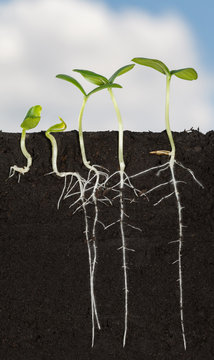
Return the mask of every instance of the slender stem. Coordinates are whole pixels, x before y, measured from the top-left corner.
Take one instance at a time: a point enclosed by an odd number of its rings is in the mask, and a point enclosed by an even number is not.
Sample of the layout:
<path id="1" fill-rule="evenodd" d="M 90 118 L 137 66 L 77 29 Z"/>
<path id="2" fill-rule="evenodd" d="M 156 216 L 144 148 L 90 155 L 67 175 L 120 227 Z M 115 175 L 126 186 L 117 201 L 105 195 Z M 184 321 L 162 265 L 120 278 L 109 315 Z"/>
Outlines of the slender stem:
<path id="1" fill-rule="evenodd" d="M 53 135 L 51 135 L 47 130 L 45 134 L 47 138 L 51 141 L 52 149 L 52 168 L 55 174 L 59 175 L 57 165 L 57 156 L 58 152 L 57 147 L 57 143 Z"/>
<path id="2" fill-rule="evenodd" d="M 175 156 L 175 146 L 171 130 L 170 126 L 169 117 L 169 99 L 170 85 L 171 75 L 167 75 L 166 80 L 166 94 L 165 111 L 165 124 L 168 137 L 170 142 L 171 148 L 171 154 L 174 159 Z"/>
<path id="3" fill-rule="evenodd" d="M 117 116 L 119 129 L 118 130 L 118 143 L 119 141 L 118 150 L 118 155 L 120 167 L 121 172 L 122 170 L 123 172 L 125 168 L 125 164 L 123 154 L 123 125 L 121 115 L 116 101 L 115 97 L 111 88 L 108 89 L 108 90 L 110 94 L 116 113 Z"/>
<path id="4" fill-rule="evenodd" d="M 27 160 L 27 165 L 25 169 L 27 170 L 25 172 L 29 171 L 29 169 L 32 164 L 32 158 L 30 154 L 28 152 L 25 145 L 26 130 L 24 128 L 22 131 L 21 140 L 20 144 L 21 148 L 23 154 Z"/>
<path id="5" fill-rule="evenodd" d="M 94 170 L 94 167 L 90 165 L 90 163 L 91 162 L 87 161 L 85 149 L 83 133 L 82 128 L 82 120 L 85 107 L 88 97 L 86 96 L 84 96 L 83 102 L 81 108 L 78 120 L 79 128 L 79 140 L 81 152 L 83 162 L 86 167 L 91 170 Z"/>

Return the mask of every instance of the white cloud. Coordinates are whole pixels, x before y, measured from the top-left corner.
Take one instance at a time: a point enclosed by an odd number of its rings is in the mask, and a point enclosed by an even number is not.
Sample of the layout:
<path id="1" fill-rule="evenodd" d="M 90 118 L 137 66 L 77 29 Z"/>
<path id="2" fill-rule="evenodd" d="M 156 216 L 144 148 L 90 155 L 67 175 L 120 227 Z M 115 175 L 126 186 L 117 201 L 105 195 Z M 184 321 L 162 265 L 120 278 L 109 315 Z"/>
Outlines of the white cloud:
<path id="1" fill-rule="evenodd" d="M 174 13 L 157 16 L 153 16 L 143 11 L 132 10 L 116 13 L 102 4 L 81 0 L 14 0 L 8 3 L 0 4 L 0 56 L 1 84 L 0 88 L 1 112 L 0 128 L 4 131 L 20 131 L 20 125 L 29 107 L 38 103 L 43 106 L 43 118 L 36 131 L 44 130 L 56 121 L 59 115 L 68 123 L 69 130 L 77 127 L 78 112 L 81 104 L 81 93 L 72 85 L 54 78 L 57 73 L 72 74 L 72 68 L 85 68 L 109 76 L 119 67 L 129 63 L 132 58 L 137 56 L 157 58 L 165 62 L 170 68 L 195 67 L 199 73 L 199 79 L 194 82 L 186 82 L 176 78 L 172 80 L 171 106 L 172 128 L 179 131 L 193 127 L 206 131 L 212 128 L 213 109 L 209 98 L 213 83 L 201 64 L 197 52 L 197 47 L 191 30 L 181 17 Z M 163 75 L 152 70 L 136 65 L 134 70 L 117 79 L 124 87 L 115 91 L 126 129 L 137 131 L 161 131 L 164 127 L 164 104 L 165 80 Z M 92 131 L 118 129 L 113 107 L 106 90 L 91 97 L 87 105 L 84 121 L 84 129 Z M 80 75 L 73 73 L 86 89 L 93 89 Z"/>

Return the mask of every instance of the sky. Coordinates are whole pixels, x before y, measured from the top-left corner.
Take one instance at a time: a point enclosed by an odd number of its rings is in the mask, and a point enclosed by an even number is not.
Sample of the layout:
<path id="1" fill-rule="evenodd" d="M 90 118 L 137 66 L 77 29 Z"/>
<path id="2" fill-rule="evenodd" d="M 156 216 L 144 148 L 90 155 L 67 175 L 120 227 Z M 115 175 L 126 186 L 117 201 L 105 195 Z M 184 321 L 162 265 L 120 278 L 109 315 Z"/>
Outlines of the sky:
<path id="1" fill-rule="evenodd" d="M 1 110 L 0 130 L 8 132 L 21 132 L 20 125 L 30 107 L 39 104 L 43 108 L 41 122 L 34 131 L 44 130 L 58 122 L 58 116 L 62 117 L 70 130 L 78 129 L 78 116 L 82 101 L 82 93 L 72 85 L 55 77 L 59 73 L 71 75 L 79 81 L 87 92 L 95 87 L 72 70 L 76 68 L 92 70 L 109 78 L 120 67 L 131 63 L 132 57 L 147 57 L 161 60 L 171 69 L 194 67 L 198 73 L 198 79 L 194 81 L 186 81 L 174 77 L 171 82 L 170 105 L 170 118 L 172 130 L 179 131 L 199 128 L 203 133 L 214 129 L 214 71 L 213 67 L 214 49 L 213 35 L 214 31 L 213 19 L 214 13 L 214 5 L 212 1 L 172 0 L 155 1 L 145 0 L 26 0 L 0 0 L 0 106 Z M 133 131 L 163 131 L 164 125 L 165 78 L 163 74 L 136 64 L 134 69 L 118 78 L 117 82 L 122 85 L 123 89 L 115 89 L 114 93 L 120 109 L 125 129 Z M 88 131 L 117 130 L 116 116 L 108 92 L 104 90 L 89 98 L 83 118 L 83 130 Z"/>
<path id="2" fill-rule="evenodd" d="M 214 27 L 213 23 L 214 11 L 214 4 L 213 0 L 206 0 L 202 1 L 192 0 L 157 0 L 153 1 L 149 0 L 107 0 L 106 2 L 113 8 L 119 11 L 125 7 L 130 7 L 147 11 L 154 15 L 159 16 L 164 13 L 169 12 L 173 12 L 179 14 L 188 24 L 191 27 L 198 44 L 198 49 L 200 52 L 200 56 L 204 64 L 211 69 L 213 65 L 214 51 L 214 43 L 213 39 Z"/>

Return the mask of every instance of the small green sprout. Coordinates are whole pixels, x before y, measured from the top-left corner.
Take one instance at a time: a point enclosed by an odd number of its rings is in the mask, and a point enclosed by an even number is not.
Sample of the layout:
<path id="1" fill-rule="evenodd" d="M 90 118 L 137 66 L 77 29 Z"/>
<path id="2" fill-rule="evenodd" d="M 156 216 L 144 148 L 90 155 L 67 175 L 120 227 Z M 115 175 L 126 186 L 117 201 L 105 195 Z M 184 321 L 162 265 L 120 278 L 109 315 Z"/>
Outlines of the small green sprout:
<path id="1" fill-rule="evenodd" d="M 61 172 L 60 174 L 57 167 L 57 153 L 58 155 L 57 143 L 53 135 L 49 134 L 52 132 L 61 132 L 65 130 L 66 130 L 67 126 L 63 119 L 59 117 L 59 119 L 61 122 L 50 127 L 45 133 L 46 137 L 51 141 L 52 149 L 52 166 L 53 172 L 57 175 L 62 177 L 63 176 Z"/>
<path id="2" fill-rule="evenodd" d="M 86 211 L 86 205 L 87 201 L 85 199 L 85 180 L 81 177 L 79 173 L 75 172 L 59 172 L 57 166 L 57 154 L 58 152 L 57 147 L 57 143 L 53 135 L 49 134 L 52 132 L 60 132 L 64 131 L 67 127 L 66 123 L 60 118 L 59 118 L 61 122 L 52 126 L 47 130 L 45 134 L 47 138 L 51 141 L 52 149 L 52 167 L 53 171 L 50 173 L 54 173 L 60 177 L 64 177 L 64 186 L 61 194 L 58 201 L 57 205 L 57 209 L 59 209 L 60 202 L 62 198 L 66 199 L 65 198 L 78 195 L 77 199 L 75 199 L 70 207 L 78 204 L 81 200 L 81 205 L 77 207 L 74 213 L 78 210 L 82 208 L 83 209 L 85 225 L 85 234 L 88 251 L 89 262 L 90 278 L 91 309 L 92 313 L 92 347 L 94 343 L 95 319 L 96 319 L 99 330 L 100 328 L 100 324 L 99 322 L 94 293 L 94 275 L 96 260 L 96 249 L 95 244 L 91 244 L 89 236 L 88 225 L 88 219 Z M 68 176 L 72 177 L 67 188 L 66 184 L 66 180 Z M 76 186 L 80 187 L 77 191 L 73 191 Z M 73 185 L 73 178 L 77 179 Z M 66 192 L 65 197 L 64 194 L 65 190 Z M 94 256 L 93 258 L 92 253 Z"/>
<path id="3" fill-rule="evenodd" d="M 32 164 L 32 158 L 30 154 L 28 152 L 25 145 L 26 131 L 35 128 L 38 124 L 41 118 L 41 114 L 42 108 L 39 104 L 35 106 L 31 107 L 27 113 L 21 125 L 22 129 L 21 141 L 20 144 L 21 150 L 23 154 L 27 160 L 27 166 L 26 166 L 22 168 L 15 165 L 10 168 L 10 172 L 9 177 L 11 177 L 15 174 L 16 170 L 19 174 L 19 180 L 22 173 L 23 175 L 28 172 Z"/>
<path id="4" fill-rule="evenodd" d="M 198 76 L 197 72 L 192 68 L 185 68 L 176 70 L 172 70 L 170 71 L 166 65 L 162 62 L 158 60 L 139 57 L 137 57 L 132 59 L 132 61 L 138 64 L 150 67 L 166 75 L 166 92 L 165 113 L 165 123 L 167 134 L 170 142 L 171 148 L 171 152 L 170 154 L 174 159 L 175 155 L 175 145 L 172 134 L 170 126 L 169 117 L 169 98 L 170 86 L 170 82 L 172 75 L 174 75 L 179 78 L 182 79 L 192 81 L 190 80 L 195 80 L 199 77 Z M 164 155 L 167 153 L 163 153 Z"/>
<path id="5" fill-rule="evenodd" d="M 53 173 L 62 178 L 64 178 L 64 186 L 61 194 L 58 201 L 57 205 L 57 209 L 59 209 L 60 203 L 63 197 L 65 198 L 69 196 L 68 195 L 70 191 L 70 186 L 74 177 L 77 181 L 74 186 L 77 184 L 79 185 L 79 191 L 75 194 L 79 194 L 79 196 L 73 205 L 74 205 L 79 202 L 79 200 L 83 203 L 84 199 L 83 198 L 83 185 L 84 181 L 81 177 L 77 172 L 60 172 L 58 171 L 57 162 L 58 150 L 57 143 L 55 137 L 50 133 L 52 132 L 56 133 L 57 132 L 62 132 L 66 130 L 67 126 L 63 119 L 59 117 L 60 123 L 54 125 L 49 128 L 45 133 L 46 137 L 50 140 L 52 147 L 52 170 L 53 170 L 49 175 Z M 69 175 L 71 178 L 70 184 L 66 190 L 66 184 L 66 180 Z M 65 197 L 64 194 L 65 192 L 66 191 L 66 192 Z"/>

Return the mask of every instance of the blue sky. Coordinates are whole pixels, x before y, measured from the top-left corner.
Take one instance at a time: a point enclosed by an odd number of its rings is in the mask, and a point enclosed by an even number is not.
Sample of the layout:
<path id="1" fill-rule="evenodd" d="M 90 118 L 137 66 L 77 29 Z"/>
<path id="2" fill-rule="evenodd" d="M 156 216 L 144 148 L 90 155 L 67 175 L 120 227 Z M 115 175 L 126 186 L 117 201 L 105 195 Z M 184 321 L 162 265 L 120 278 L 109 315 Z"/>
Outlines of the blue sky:
<path id="1" fill-rule="evenodd" d="M 102 74 L 108 77 L 116 70 L 130 62 L 132 58 L 138 56 L 156 58 L 163 61 L 171 69 L 193 67 L 198 71 L 199 77 L 195 82 L 182 81 L 174 77 L 171 89 L 171 106 L 172 130 L 180 131 L 193 127 L 205 132 L 214 128 L 214 75 L 213 62 L 214 54 L 213 27 L 214 9 L 213 2 L 206 0 L 202 1 L 182 0 L 177 1 L 169 0 L 159 1 L 141 0 L 0 0 L 0 104 L 1 108 L 0 131 L 20 131 L 20 125 L 27 111 L 32 106 L 38 104 L 43 106 L 42 119 L 36 131 L 48 129 L 59 116 L 68 122 L 68 130 L 77 128 L 77 121 L 81 98 L 80 94 L 69 85 L 55 78 L 57 73 L 66 73 L 75 77 L 87 89 L 91 90 L 90 85 L 76 73 L 71 73 L 74 68 L 85 68 Z M 136 65 L 133 70 L 119 79 L 123 89 L 115 91 L 124 122 L 124 128 L 133 131 L 162 131 L 164 127 L 164 106 L 165 80 L 163 75 L 146 68 Z M 87 106 L 84 125 L 85 131 L 117 130 L 117 125 L 113 109 L 107 94 L 103 91 L 92 97 Z"/>
<path id="2" fill-rule="evenodd" d="M 165 12 L 175 12 L 181 15 L 191 26 L 198 40 L 201 52 L 200 53 L 201 58 L 204 63 L 211 68 L 213 67 L 214 53 L 214 1 L 212 0 L 166 0 L 101 0 L 110 6 L 117 11 L 120 11 L 125 8 L 136 7 L 134 8 L 144 9 L 154 14 L 158 15 Z"/>
<path id="3" fill-rule="evenodd" d="M 135 8 L 144 9 L 152 13 L 158 15 L 165 12 L 176 12 L 186 19 L 193 29 L 199 42 L 200 49 L 201 51 L 200 55 L 202 60 L 207 66 L 212 67 L 213 65 L 214 53 L 214 2 L 213 0 L 194 0 L 154 0 L 156 1 L 148 0 L 98 0 L 95 2 L 100 3 L 102 2 L 106 4 L 117 11 L 121 11 L 125 8 Z M 12 0 L 0 0 L 0 3 L 7 3 Z"/>

